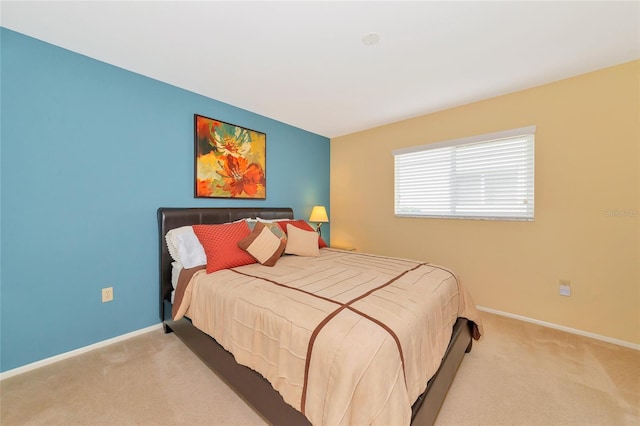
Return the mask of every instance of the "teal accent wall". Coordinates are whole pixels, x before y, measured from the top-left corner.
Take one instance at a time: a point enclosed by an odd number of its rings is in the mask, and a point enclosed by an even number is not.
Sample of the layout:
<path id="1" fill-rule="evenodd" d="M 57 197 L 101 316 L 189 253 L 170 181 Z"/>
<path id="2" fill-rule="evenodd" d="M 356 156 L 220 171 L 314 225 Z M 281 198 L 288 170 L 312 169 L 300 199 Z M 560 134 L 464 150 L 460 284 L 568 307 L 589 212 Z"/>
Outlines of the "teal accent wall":
<path id="1" fill-rule="evenodd" d="M 158 243 L 156 211 L 159 206 L 202 207 L 292 207 L 297 218 L 307 219 L 314 203 L 329 206 L 330 142 L 327 138 L 71 52 L 0 27 L 1 57 L 0 202 L 0 371 L 6 371 L 159 323 L 158 303 Z M 193 194 L 193 114 L 196 113 L 267 133 L 267 200 L 194 199 Z M 114 286 L 114 302 L 101 304 L 101 288 Z M 330 229 L 327 223 L 322 229 L 327 242 Z"/>

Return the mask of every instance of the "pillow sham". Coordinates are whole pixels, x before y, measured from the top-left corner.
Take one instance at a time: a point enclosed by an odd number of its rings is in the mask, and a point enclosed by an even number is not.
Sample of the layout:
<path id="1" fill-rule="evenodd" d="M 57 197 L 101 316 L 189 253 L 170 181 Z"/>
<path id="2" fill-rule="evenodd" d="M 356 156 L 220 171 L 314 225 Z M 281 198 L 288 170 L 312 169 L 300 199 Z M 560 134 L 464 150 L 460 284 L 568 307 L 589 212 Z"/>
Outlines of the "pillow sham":
<path id="1" fill-rule="evenodd" d="M 183 267 L 188 268 L 207 264 L 207 258 L 203 247 L 193 230 L 193 226 L 183 226 L 168 231 L 165 237 L 166 242 L 169 253 L 175 262 L 179 262 Z"/>
<path id="2" fill-rule="evenodd" d="M 285 250 L 286 245 L 286 241 L 275 235 L 269 227 L 262 223 L 258 222 L 251 233 L 246 237 L 238 242 L 238 246 L 247 252 L 261 264 L 267 266 L 274 266 Z"/>
<path id="3" fill-rule="evenodd" d="M 284 220 L 282 221 L 278 221 L 277 223 L 281 228 L 284 232 L 285 231 L 288 236 L 287 225 L 290 224 L 300 229 L 308 231 L 312 231 L 317 233 L 306 221 L 302 220 Z M 327 246 L 326 242 L 318 235 L 318 244 L 319 248 L 323 248 Z"/>
<path id="4" fill-rule="evenodd" d="M 238 247 L 238 242 L 250 234 L 249 227 L 245 221 L 240 222 L 211 225 L 192 225 L 194 232 L 204 248 L 206 256 L 206 269 L 207 273 L 211 273 L 221 269 L 231 268 L 255 263 L 256 261 L 251 255 Z"/>
<path id="5" fill-rule="evenodd" d="M 309 231 L 301 229 L 290 223 L 286 225 L 288 238 L 285 249 L 285 253 L 301 256 L 314 257 L 319 256 L 318 235 L 314 230 Z"/>

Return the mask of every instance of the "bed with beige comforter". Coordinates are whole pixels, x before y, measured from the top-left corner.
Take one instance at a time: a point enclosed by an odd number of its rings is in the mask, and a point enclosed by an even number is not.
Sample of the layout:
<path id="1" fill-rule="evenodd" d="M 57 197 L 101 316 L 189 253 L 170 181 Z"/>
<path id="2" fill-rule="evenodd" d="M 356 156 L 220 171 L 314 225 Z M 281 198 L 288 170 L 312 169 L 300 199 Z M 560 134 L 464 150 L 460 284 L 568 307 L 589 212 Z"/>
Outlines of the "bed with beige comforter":
<path id="1" fill-rule="evenodd" d="M 291 406 L 302 412 L 314 425 L 409 424 L 411 420 L 411 404 L 424 391 L 427 382 L 437 370 L 451 337 L 453 324 L 459 316 L 475 322 L 474 338 L 479 338 L 481 325 L 475 306 L 456 275 L 443 267 L 413 261 L 325 248 L 320 250 L 320 257 L 283 256 L 273 268 L 254 264 L 207 274 L 204 270 L 192 271 L 179 282 L 173 312 L 175 321 L 185 315 L 198 328 L 213 337 L 234 356 L 237 362 L 253 369 L 263 375 Z"/>

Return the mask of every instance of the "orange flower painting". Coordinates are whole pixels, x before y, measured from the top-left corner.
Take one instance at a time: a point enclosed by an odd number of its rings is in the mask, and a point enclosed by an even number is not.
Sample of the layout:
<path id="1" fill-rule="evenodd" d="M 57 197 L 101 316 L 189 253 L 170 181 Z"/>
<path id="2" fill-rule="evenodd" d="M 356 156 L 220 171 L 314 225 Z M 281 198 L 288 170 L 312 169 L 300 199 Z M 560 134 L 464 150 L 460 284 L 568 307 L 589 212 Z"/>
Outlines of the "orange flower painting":
<path id="1" fill-rule="evenodd" d="M 266 199 L 266 179 L 265 175 L 266 159 L 266 134 L 195 114 L 194 118 L 195 138 L 195 198 L 243 198 Z"/>

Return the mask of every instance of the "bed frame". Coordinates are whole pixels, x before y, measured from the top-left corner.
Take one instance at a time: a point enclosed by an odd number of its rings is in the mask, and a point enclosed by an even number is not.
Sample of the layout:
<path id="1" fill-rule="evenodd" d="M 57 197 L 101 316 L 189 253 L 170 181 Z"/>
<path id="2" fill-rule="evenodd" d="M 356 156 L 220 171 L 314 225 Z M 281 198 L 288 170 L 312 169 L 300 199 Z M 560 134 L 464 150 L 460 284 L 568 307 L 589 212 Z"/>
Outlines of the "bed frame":
<path id="1" fill-rule="evenodd" d="M 294 219 L 293 212 L 291 208 L 159 208 L 157 214 L 159 229 L 160 318 L 166 333 L 172 332 L 267 421 L 274 425 L 310 425 L 308 419 L 284 401 L 278 392 L 274 390 L 270 383 L 259 374 L 252 370 L 235 362 L 234 357 L 212 338 L 196 328 L 186 318 L 176 321 L 171 320 L 171 260 L 164 237 L 168 231 L 181 226 L 199 224 L 216 224 L 229 222 L 244 218 L 257 217 L 268 219 Z M 472 346 L 471 325 L 466 319 L 459 318 L 454 326 L 452 338 L 439 369 L 429 381 L 427 389 L 415 402 L 412 407 L 412 425 L 429 426 L 433 424 L 465 353 L 469 352 Z"/>

